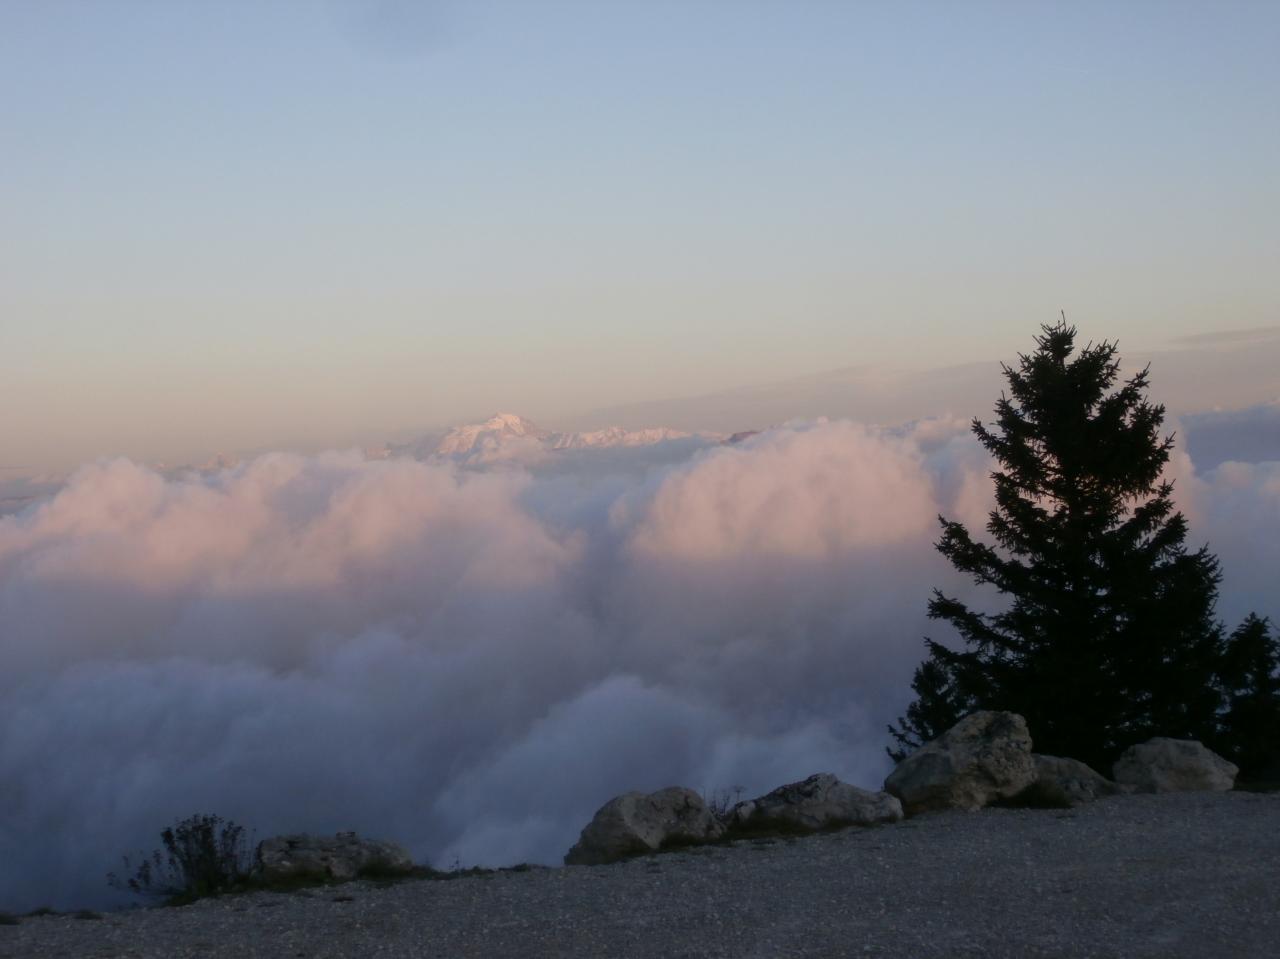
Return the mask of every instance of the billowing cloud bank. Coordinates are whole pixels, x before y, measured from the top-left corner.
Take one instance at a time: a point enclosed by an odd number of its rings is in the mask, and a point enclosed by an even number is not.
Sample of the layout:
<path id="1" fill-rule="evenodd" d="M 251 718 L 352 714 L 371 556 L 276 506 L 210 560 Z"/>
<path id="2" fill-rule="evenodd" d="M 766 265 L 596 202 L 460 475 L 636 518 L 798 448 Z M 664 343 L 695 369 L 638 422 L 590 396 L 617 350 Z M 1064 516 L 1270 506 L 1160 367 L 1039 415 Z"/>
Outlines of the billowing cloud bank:
<path id="1" fill-rule="evenodd" d="M 558 860 L 598 805 L 617 792 L 682 783 L 708 792 L 740 785 L 751 793 L 821 769 L 873 787 L 886 772 L 884 725 L 901 712 L 925 631 L 924 602 L 932 585 L 966 592 L 931 548 L 939 512 L 980 526 L 988 505 L 987 461 L 959 423 L 931 422 L 898 434 L 824 421 L 774 430 L 735 446 L 576 455 L 529 467 L 502 461 L 487 471 L 408 461 L 367 462 L 353 454 L 271 455 L 211 477 L 172 481 L 124 460 L 87 466 L 51 501 L 0 522 L 0 908 L 107 902 L 103 877 L 125 851 L 153 848 L 159 827 L 195 812 L 217 812 L 267 833 L 350 829 L 403 841 L 420 860 L 489 864 Z M 1250 599 L 1266 595 L 1258 567 L 1275 570 L 1280 529 L 1280 465 L 1228 466 L 1185 483 L 1200 540 L 1208 536 Z"/>

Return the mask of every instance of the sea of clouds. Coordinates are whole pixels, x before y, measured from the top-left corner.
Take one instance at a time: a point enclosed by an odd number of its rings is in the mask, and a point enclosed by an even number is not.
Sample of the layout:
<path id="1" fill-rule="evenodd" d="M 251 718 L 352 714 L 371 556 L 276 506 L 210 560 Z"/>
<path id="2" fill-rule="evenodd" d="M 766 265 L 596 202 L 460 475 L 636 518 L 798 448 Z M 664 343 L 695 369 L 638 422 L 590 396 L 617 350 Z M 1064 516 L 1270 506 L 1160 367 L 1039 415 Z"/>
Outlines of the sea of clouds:
<path id="1" fill-rule="evenodd" d="M 619 792 L 681 784 L 709 793 L 741 787 L 748 796 L 820 770 L 875 789 L 888 769 L 886 725 L 903 711 L 924 635 L 948 636 L 923 615 L 931 587 L 987 602 L 932 549 L 940 513 L 980 529 L 990 506 L 989 461 L 960 421 L 942 420 L 886 431 L 842 421 L 788 424 L 730 446 L 689 439 L 646 449 L 557 453 L 519 446 L 465 462 L 367 461 L 358 453 L 272 454 L 215 474 L 169 478 L 124 459 L 86 465 L 52 498 L 0 520 L 0 908 L 111 904 L 104 878 L 124 853 L 156 847 L 159 828 L 197 812 L 217 812 L 266 834 L 350 830 L 403 842 L 417 859 L 441 866 L 557 862 L 599 805 Z M 1202 475 L 1179 453 L 1171 466 L 1196 545 L 1207 540 L 1224 563 L 1223 616 L 1234 622 L 1249 609 L 1279 615 L 1272 577 L 1280 562 L 1280 463 L 1225 463 Z"/>

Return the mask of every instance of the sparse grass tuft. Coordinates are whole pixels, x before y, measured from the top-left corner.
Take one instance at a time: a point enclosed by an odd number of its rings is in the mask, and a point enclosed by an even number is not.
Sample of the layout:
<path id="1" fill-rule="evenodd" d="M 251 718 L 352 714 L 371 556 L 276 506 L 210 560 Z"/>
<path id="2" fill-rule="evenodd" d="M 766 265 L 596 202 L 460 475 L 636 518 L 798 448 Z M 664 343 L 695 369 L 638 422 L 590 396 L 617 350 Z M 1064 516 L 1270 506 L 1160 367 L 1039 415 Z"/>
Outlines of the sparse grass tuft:
<path id="1" fill-rule="evenodd" d="M 125 867 L 132 875 L 122 878 L 114 873 L 108 875 L 109 886 L 143 896 L 164 900 L 168 905 L 183 905 L 203 897 L 243 889 L 248 885 L 252 866 L 251 845 L 243 827 L 217 816 L 197 814 L 163 830 L 161 836 L 164 849 L 154 851 L 150 857 L 143 857 L 135 870 L 128 856 L 123 859 Z"/>
<path id="2" fill-rule="evenodd" d="M 745 791 L 745 787 L 741 785 L 736 785 L 726 789 L 716 789 L 703 796 L 704 803 L 711 812 L 719 819 L 726 820 L 735 806 L 740 802 Z"/>
<path id="3" fill-rule="evenodd" d="M 112 887 L 155 899 L 159 905 L 182 906 L 207 896 L 265 891 L 286 894 L 339 885 L 343 882 L 324 875 L 297 876 L 284 880 L 265 881 L 253 874 L 251 849 L 242 827 L 218 817 L 195 815 L 160 833 L 165 848 L 141 859 L 136 869 L 127 856 L 123 862 L 132 875 L 126 878 L 110 873 L 107 880 Z M 541 868 L 526 862 L 496 870 L 477 866 L 464 868 L 456 858 L 450 869 L 442 870 L 429 866 L 415 866 L 408 874 L 390 870 L 377 863 L 363 870 L 354 878 L 385 887 L 408 881 L 434 880 L 439 881 L 475 876 L 491 878 L 503 872 L 526 872 Z M 350 896 L 338 894 L 333 902 L 352 901 Z M 98 914 L 85 914 L 77 918 L 102 918 Z"/>

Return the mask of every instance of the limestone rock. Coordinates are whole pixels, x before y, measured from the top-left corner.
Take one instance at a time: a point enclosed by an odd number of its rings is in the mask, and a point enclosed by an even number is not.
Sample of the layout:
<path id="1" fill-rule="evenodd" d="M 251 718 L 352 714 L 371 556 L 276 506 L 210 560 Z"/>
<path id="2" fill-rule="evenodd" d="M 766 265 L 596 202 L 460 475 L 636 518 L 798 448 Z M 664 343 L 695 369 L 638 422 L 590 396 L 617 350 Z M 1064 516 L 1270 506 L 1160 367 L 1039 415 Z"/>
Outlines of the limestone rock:
<path id="1" fill-rule="evenodd" d="M 1036 776 L 1036 780 L 1019 795 L 1018 799 L 1031 805 L 1059 807 L 1075 806 L 1122 792 L 1122 788 L 1080 761 L 1068 758 L 1033 754 Z"/>
<path id="2" fill-rule="evenodd" d="M 925 745 L 899 763 L 885 781 L 885 791 L 899 798 L 907 815 L 939 809 L 977 810 L 994 801 L 1015 796 L 1036 780 L 1036 770 L 1031 751 L 1031 740 L 1024 717 L 1008 712 L 982 711 L 971 714 L 941 736 Z"/>
<path id="3" fill-rule="evenodd" d="M 902 806 L 898 799 L 884 792 L 870 792 L 840 781 L 832 774 L 820 772 L 800 782 L 784 785 L 762 797 L 737 804 L 729 813 L 730 828 L 749 830 L 775 828 L 802 831 L 815 831 L 850 825 L 869 825 L 900 820 L 903 816 Z"/>
<path id="4" fill-rule="evenodd" d="M 700 843 L 717 839 L 724 833 L 724 826 L 695 791 L 681 787 L 671 787 L 647 795 L 637 792 L 626 793 L 611 800 L 602 807 L 583 830 L 579 840 L 567 853 L 564 860 L 567 865 L 591 865 L 607 863 L 655 851 L 666 846 Z"/>
<path id="5" fill-rule="evenodd" d="M 275 837 L 264 840 L 258 845 L 256 874 L 267 883 L 303 879 L 328 880 L 345 882 L 366 874 L 387 875 L 408 875 L 415 866 L 406 850 L 392 842 L 359 838 L 354 832 L 343 832 L 331 837 L 298 834 Z"/>
<path id="6" fill-rule="evenodd" d="M 1210 750 L 1198 741 L 1157 737 L 1126 750 L 1112 767 L 1116 783 L 1134 787 L 1137 792 L 1157 793 L 1193 791 L 1227 791 L 1233 788 L 1238 767 Z"/>

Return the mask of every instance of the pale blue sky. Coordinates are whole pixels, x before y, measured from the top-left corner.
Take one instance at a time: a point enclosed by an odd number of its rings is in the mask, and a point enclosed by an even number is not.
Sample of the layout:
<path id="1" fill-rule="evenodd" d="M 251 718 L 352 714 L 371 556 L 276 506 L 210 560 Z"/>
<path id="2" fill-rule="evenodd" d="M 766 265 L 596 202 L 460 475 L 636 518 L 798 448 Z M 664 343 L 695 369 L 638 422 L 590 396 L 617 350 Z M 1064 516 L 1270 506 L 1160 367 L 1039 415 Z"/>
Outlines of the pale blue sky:
<path id="1" fill-rule="evenodd" d="M 1180 335 L 1280 323 L 1280 3 L 606 3 L 88 2 L 0 1 L 0 463 L 63 464 L 110 452 L 155 457 L 278 444 L 347 442 L 388 429 L 436 425 L 510 408 L 558 426 L 595 407 L 704 392 L 857 364 L 904 367 L 1009 357 L 1063 307 L 1085 333 L 1148 350 Z"/>

